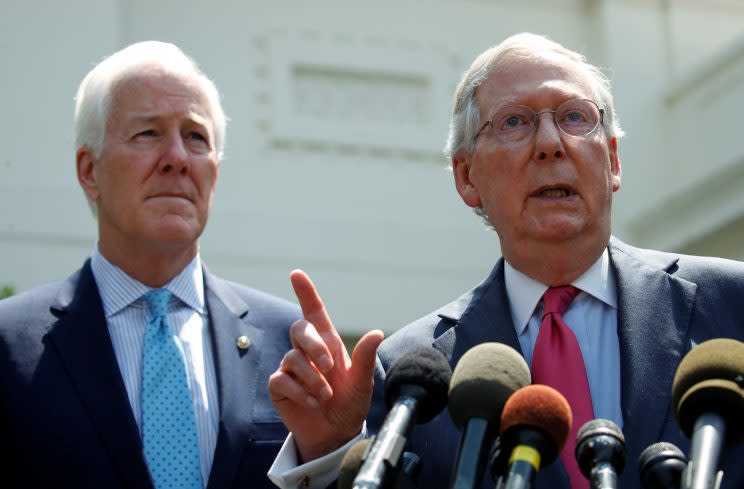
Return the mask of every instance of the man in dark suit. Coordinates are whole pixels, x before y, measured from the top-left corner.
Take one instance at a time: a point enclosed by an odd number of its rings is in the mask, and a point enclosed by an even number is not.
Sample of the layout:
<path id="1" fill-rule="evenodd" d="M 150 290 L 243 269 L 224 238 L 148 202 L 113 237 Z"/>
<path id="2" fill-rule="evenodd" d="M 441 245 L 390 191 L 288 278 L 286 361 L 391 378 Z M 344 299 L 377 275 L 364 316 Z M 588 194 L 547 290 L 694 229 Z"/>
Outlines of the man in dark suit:
<path id="1" fill-rule="evenodd" d="M 291 276 L 305 317 L 291 328 L 293 347 L 269 381 L 271 397 L 292 433 L 269 475 L 280 486 L 289 487 L 299 479 L 316 488 L 327 483 L 346 448 L 363 433 L 379 430 L 385 411 L 381 391 L 386 369 L 412 346 L 434 346 L 455 366 L 464 353 L 477 344 L 494 341 L 506 344 L 523 354 L 537 381 L 535 366 L 543 332 L 558 328 L 562 337 L 576 346 L 581 372 L 566 373 L 563 355 L 552 369 L 570 378 L 570 388 L 584 384 L 591 417 L 610 419 L 623 428 L 629 457 L 620 485 L 624 488 L 640 488 L 637 460 L 642 449 L 657 441 L 671 441 L 687 451 L 689 444 L 675 423 L 670 398 L 672 379 L 682 357 L 698 343 L 718 336 L 744 340 L 739 300 L 744 290 L 744 264 L 725 260 L 676 255 L 631 247 L 611 236 L 611 195 L 621 187 L 621 168 L 617 147 L 622 131 L 615 115 L 609 80 L 582 56 L 541 36 L 521 33 L 482 53 L 467 70 L 456 90 L 446 152 L 451 159 L 455 185 L 463 201 L 485 219 L 498 234 L 503 255 L 485 281 L 452 303 L 407 326 L 382 343 L 382 332 L 372 330 L 359 340 L 350 363 L 310 279 L 299 271 Z M 423 469 L 418 480 L 419 487 L 447 487 L 459 437 L 446 411 L 429 424 L 414 427 L 409 448 L 422 458 Z M 574 435 L 561 459 L 538 475 L 538 489 L 588 487 L 572 456 Z M 562 316 L 564 327 L 543 323 L 544 302 L 551 290 L 570 290 L 577 294 Z M 744 448 L 725 452 L 723 487 L 736 488 L 744 486 Z M 578 413 L 574 398 L 569 398 L 576 422 Z M 494 486 L 486 476 L 481 487 Z"/>
<path id="2" fill-rule="evenodd" d="M 214 276 L 201 263 L 198 240 L 207 222 L 217 178 L 226 124 L 216 87 L 180 49 L 170 43 L 146 42 L 132 45 L 107 58 L 90 71 L 81 84 L 76 98 L 77 176 L 98 220 L 98 242 L 90 259 L 69 278 L 0 301 L 0 463 L 3 487 L 64 488 L 253 488 L 270 486 L 266 472 L 287 433 L 268 397 L 266 381 L 290 346 L 288 328 L 299 316 L 299 308 L 278 298 Z M 165 298 L 157 306 L 150 305 L 153 290 Z"/>

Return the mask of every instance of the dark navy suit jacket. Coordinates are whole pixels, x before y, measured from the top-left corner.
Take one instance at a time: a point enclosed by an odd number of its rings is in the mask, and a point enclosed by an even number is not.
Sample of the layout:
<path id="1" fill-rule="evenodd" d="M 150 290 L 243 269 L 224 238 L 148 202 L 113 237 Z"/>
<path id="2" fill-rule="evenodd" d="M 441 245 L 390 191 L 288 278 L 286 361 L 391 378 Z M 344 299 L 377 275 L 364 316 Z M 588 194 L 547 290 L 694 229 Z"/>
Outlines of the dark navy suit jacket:
<path id="1" fill-rule="evenodd" d="M 121 488 L 144 489 L 153 487 L 142 451 L 141 439 L 133 416 L 108 332 L 99 293 L 88 261 L 83 267 L 67 279 L 0 301 L 0 487 L 47 488 Z M 299 308 L 283 300 L 219 278 L 204 270 L 205 292 L 217 379 L 220 416 L 215 454 L 208 485 L 209 489 L 274 487 L 265 475 L 287 433 L 268 396 L 267 380 L 289 347 L 289 327 L 300 315 Z M 251 346 L 246 350 L 237 348 L 236 339 L 243 334 L 251 340 Z"/>
<path id="2" fill-rule="evenodd" d="M 711 338 L 726 337 L 744 341 L 744 264 L 728 260 L 677 255 L 631 247 L 612 237 L 608 249 L 618 288 L 618 332 L 620 345 L 623 430 L 627 447 L 627 463 L 620 482 L 622 489 L 641 488 L 637 462 L 641 451 L 657 441 L 669 441 L 689 454 L 689 443 L 678 427 L 671 409 L 671 388 L 677 365 L 691 347 Z M 414 346 L 434 346 L 448 358 L 453 369 L 464 352 L 482 342 L 500 342 L 522 352 L 514 327 L 504 281 L 502 258 L 484 282 L 471 291 L 435 312 L 407 326 L 384 341 L 380 349 L 374 398 L 368 421 L 372 433 L 378 429 L 385 414 L 382 392 L 385 370 L 406 350 Z M 421 456 L 423 465 L 418 480 L 418 487 L 448 487 L 460 436 L 446 410 L 430 423 L 416 426 L 409 440 L 409 449 Z M 744 489 L 744 445 L 725 452 L 723 489 Z M 566 473 L 559 461 L 538 473 L 537 489 L 569 489 Z M 493 482 L 486 476 L 482 487 L 493 487 Z"/>

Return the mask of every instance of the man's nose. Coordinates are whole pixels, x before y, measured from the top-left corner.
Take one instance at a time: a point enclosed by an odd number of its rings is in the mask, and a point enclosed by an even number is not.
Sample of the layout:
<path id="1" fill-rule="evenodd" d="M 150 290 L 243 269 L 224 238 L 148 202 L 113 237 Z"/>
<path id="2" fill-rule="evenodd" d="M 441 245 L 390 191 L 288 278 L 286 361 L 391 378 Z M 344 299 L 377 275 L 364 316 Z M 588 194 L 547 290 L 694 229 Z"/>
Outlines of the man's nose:
<path id="1" fill-rule="evenodd" d="M 176 134 L 165 139 L 163 151 L 160 163 L 160 170 L 166 173 L 175 172 L 185 175 L 188 171 L 188 152 L 184 141 L 180 134 Z"/>
<path id="2" fill-rule="evenodd" d="M 562 144 L 561 132 L 555 121 L 554 112 L 550 111 L 545 111 L 536 114 L 535 119 L 535 139 L 534 158 L 539 161 L 543 161 L 561 158 L 566 154 Z"/>

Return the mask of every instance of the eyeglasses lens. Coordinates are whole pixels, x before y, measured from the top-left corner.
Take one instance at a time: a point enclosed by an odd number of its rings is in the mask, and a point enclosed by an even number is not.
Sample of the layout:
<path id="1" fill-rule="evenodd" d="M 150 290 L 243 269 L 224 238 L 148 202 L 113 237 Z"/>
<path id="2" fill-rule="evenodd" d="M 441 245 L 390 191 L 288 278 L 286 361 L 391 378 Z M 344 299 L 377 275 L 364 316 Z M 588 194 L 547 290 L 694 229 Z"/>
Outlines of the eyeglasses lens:
<path id="1" fill-rule="evenodd" d="M 561 131 L 572 136 L 584 136 L 590 134 L 599 124 L 601 117 L 600 110 L 594 102 L 584 99 L 572 99 L 563 103 L 554 111 L 544 111 L 554 114 L 554 120 Z M 492 119 L 494 134 L 499 140 L 506 142 L 517 142 L 523 140 L 535 132 L 539 121 L 535 112 L 529 107 L 516 105 L 503 107 L 496 112 Z"/>

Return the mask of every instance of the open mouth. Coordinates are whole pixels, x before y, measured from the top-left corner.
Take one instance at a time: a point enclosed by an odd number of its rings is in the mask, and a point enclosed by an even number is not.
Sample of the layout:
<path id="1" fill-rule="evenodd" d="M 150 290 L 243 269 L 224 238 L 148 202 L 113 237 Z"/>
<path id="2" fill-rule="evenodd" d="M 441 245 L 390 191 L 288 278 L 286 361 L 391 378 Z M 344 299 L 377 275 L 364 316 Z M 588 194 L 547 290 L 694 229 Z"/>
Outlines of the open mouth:
<path id="1" fill-rule="evenodd" d="M 571 196 L 575 194 L 571 189 L 560 187 L 551 187 L 549 188 L 543 188 L 537 191 L 534 195 L 539 197 L 550 198 L 563 198 Z"/>

